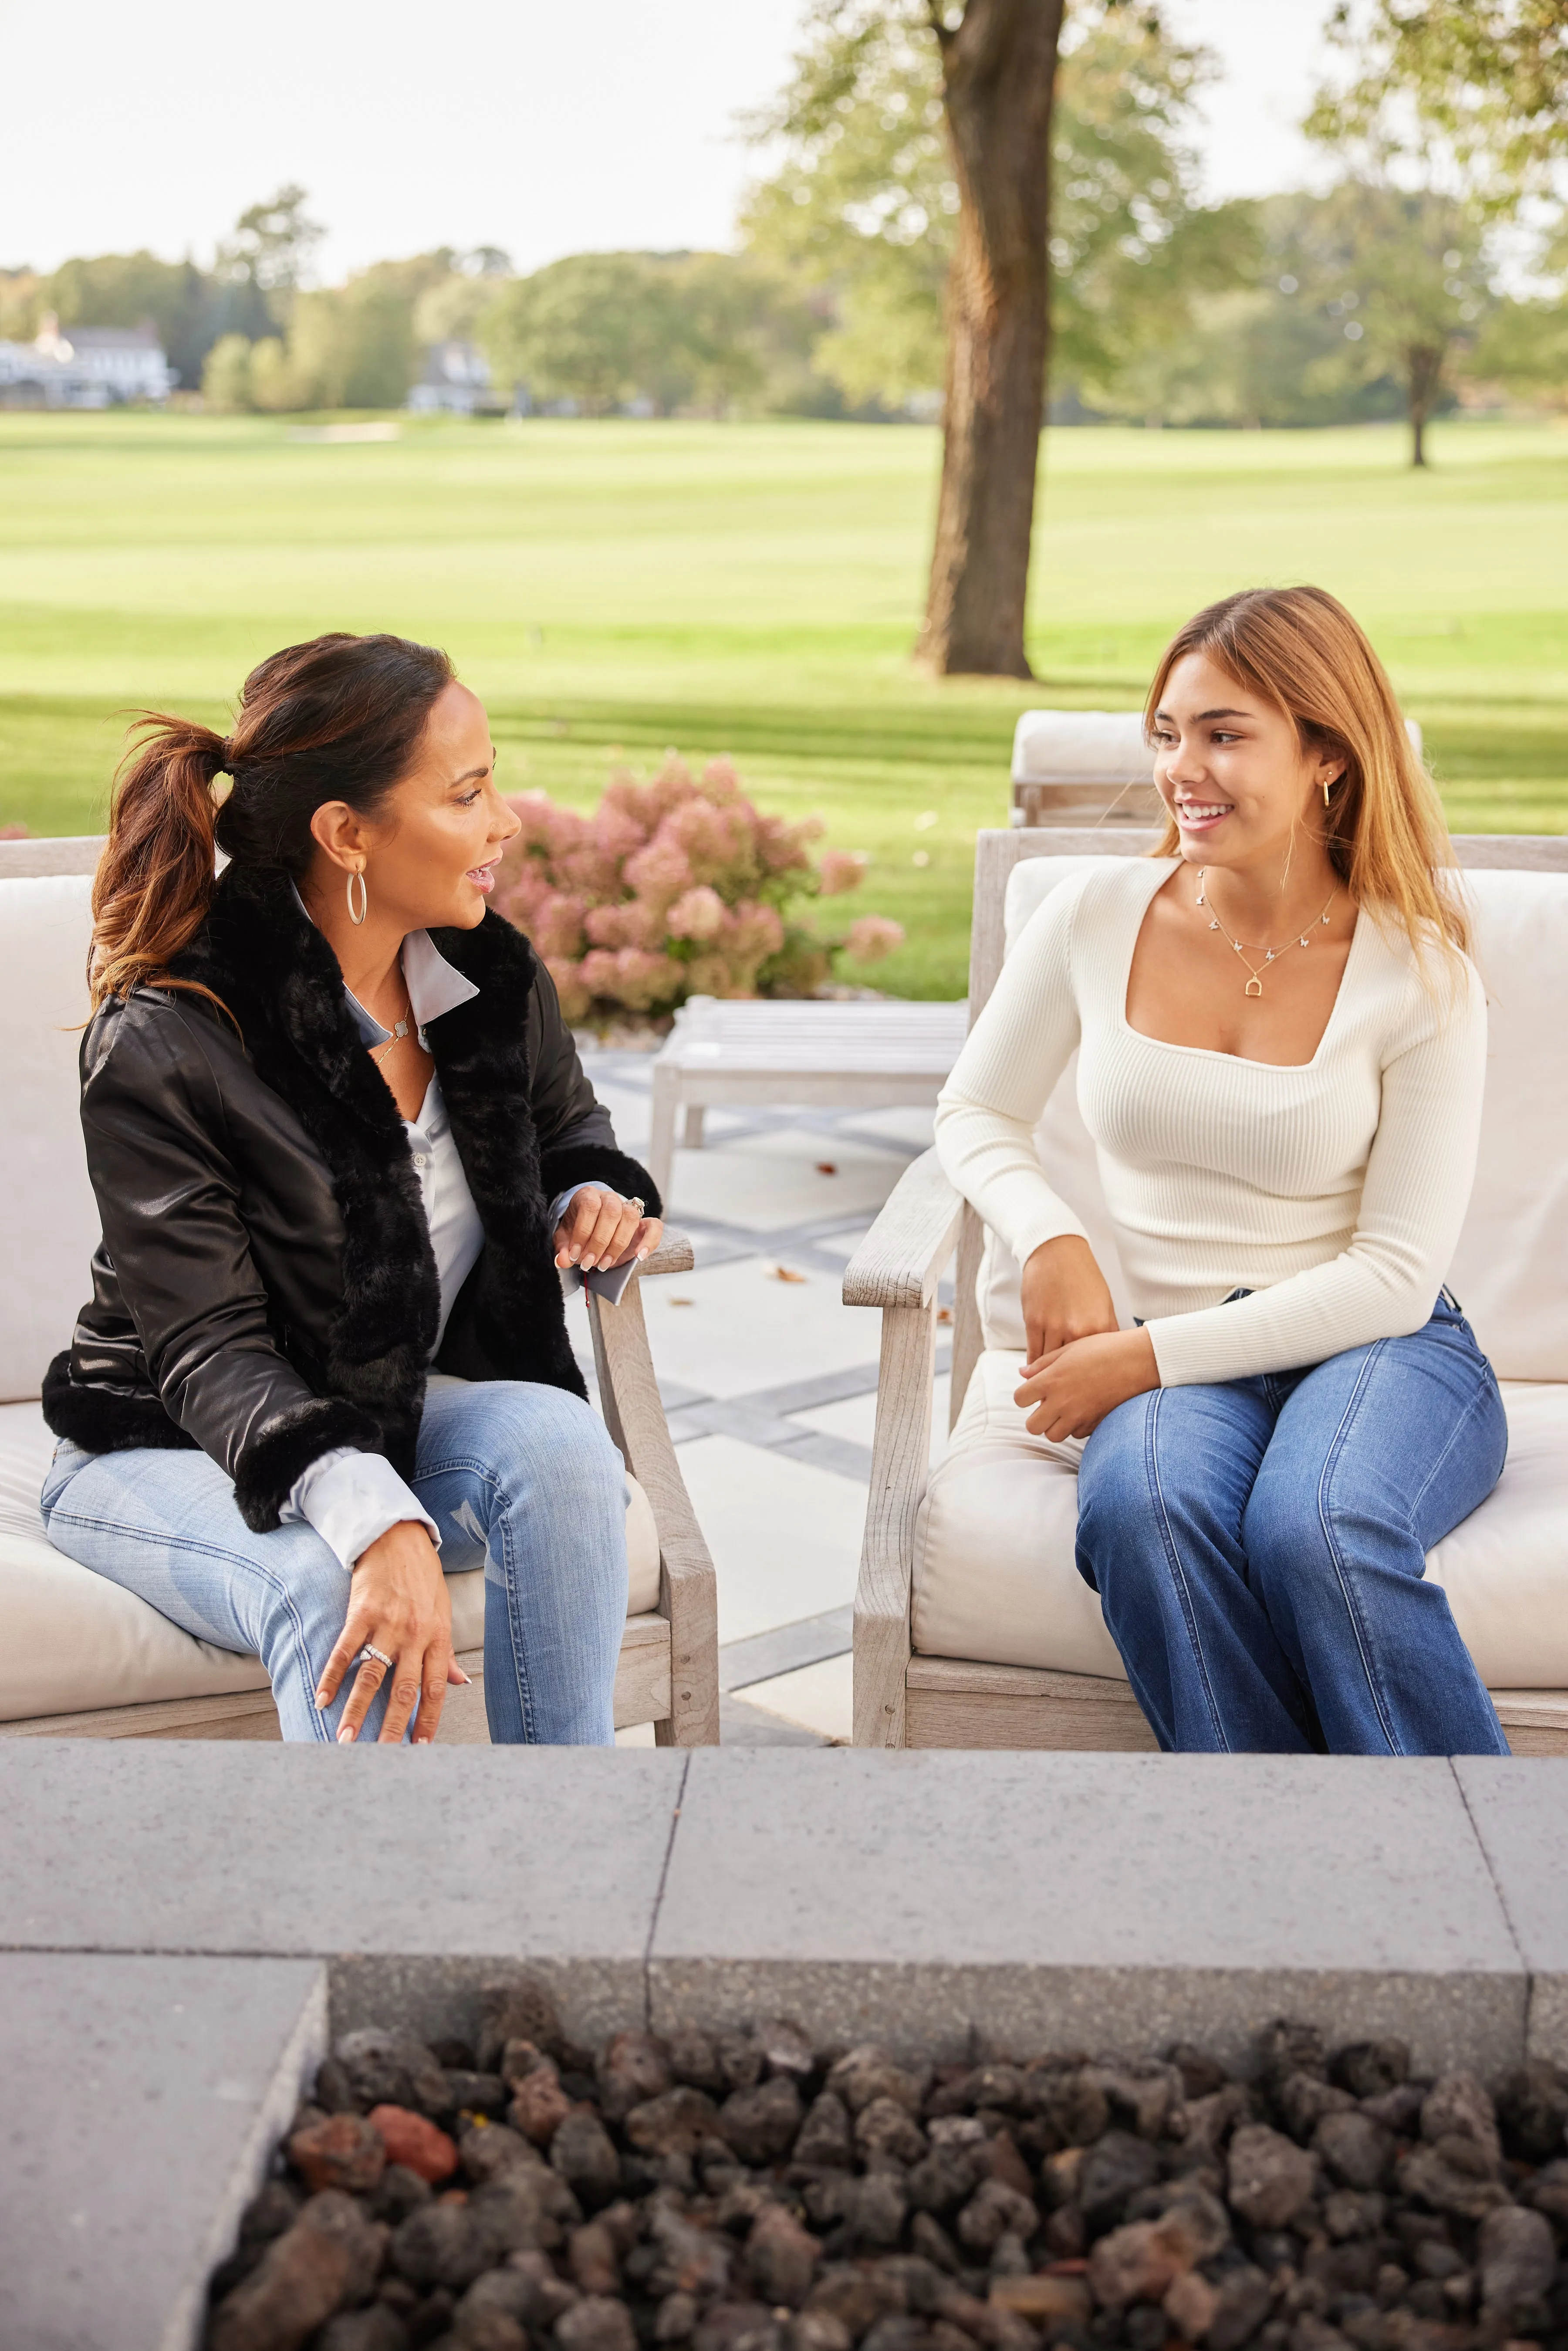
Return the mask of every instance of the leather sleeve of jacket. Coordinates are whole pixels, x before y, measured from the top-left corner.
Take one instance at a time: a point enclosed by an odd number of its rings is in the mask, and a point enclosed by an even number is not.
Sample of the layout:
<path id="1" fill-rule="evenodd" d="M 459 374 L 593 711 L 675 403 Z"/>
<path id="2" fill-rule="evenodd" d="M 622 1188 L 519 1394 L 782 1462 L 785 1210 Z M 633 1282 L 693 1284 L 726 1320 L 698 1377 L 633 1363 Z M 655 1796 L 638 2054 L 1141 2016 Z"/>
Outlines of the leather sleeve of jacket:
<path id="1" fill-rule="evenodd" d="M 562 1014 L 555 984 L 540 960 L 529 1005 L 529 1062 L 532 1077 L 530 1106 L 539 1143 L 541 1186 L 548 1199 L 583 1182 L 601 1182 L 628 1197 L 642 1196 L 652 1217 L 664 1213 L 657 1188 L 646 1168 L 617 1146 L 609 1111 L 598 1102 L 580 1061 L 572 1033 Z"/>
<path id="2" fill-rule="evenodd" d="M 320 1453 L 344 1444 L 380 1450 L 381 1434 L 366 1413 L 341 1398 L 319 1397 L 277 1345 L 240 1210 L 240 1179 L 228 1155 L 222 1088 L 200 1033 L 207 1017 L 152 990 L 139 990 L 130 1004 L 99 1017 L 84 1042 L 82 1117 L 89 1168 L 102 1218 L 104 1242 L 165 1412 L 235 1480 L 236 1499 L 248 1526 L 270 1531 L 296 1479 Z"/>

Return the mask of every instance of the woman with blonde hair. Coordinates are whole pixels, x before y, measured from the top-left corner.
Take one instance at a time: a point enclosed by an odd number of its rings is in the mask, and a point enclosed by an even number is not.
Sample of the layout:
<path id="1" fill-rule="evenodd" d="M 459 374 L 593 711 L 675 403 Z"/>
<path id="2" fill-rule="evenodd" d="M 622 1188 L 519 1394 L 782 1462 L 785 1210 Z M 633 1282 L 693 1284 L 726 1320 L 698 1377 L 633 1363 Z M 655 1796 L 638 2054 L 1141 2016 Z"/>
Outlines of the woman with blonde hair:
<path id="1" fill-rule="evenodd" d="M 1444 1281 L 1473 1183 L 1484 1078 L 1487 1015 L 1437 796 L 1408 740 L 1387 675 L 1353 616 L 1321 589 L 1237 593 L 1195 616 L 1166 649 L 1146 705 L 1155 779 L 1169 820 L 1155 860 L 1108 859 L 1053 891 L 1019 939 L 940 1100 L 936 1142 L 946 1171 L 1020 1261 L 1029 1356 L 1018 1396 L 1032 1433 L 1081 1447 L 1078 1557 L 1162 1749 L 1415 1754 L 1507 1753 L 1498 1719 L 1423 1555 L 1491 1492 L 1503 1468 L 1508 1428 L 1495 1376 Z M 1031 1141 L 1035 1121 L 1076 1047 L 1077 1088 L 1138 1319 L 1124 1331 L 1082 1225 L 1047 1184 Z"/>

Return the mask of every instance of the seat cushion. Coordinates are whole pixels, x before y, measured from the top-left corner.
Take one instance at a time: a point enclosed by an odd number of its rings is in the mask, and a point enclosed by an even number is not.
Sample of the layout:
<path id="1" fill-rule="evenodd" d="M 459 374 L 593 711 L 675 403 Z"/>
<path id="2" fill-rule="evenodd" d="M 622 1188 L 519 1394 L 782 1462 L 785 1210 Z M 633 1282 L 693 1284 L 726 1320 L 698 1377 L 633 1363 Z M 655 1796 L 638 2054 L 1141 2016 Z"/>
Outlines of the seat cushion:
<path id="1" fill-rule="evenodd" d="M 0 1721 L 16 1720 L 267 1687 L 267 1677 L 259 1661 L 191 1637 L 136 1595 L 68 1558 L 47 1541 L 37 1499 L 54 1445 L 37 1402 L 0 1405 Z M 658 1540 L 652 1509 L 643 1489 L 628 1479 L 627 1539 L 630 1573 L 629 1614 L 640 1614 L 657 1608 L 660 1586 Z M 484 1573 L 476 1570 L 449 1579 L 455 1648 L 477 1650 L 484 1641 Z"/>
<path id="2" fill-rule="evenodd" d="M 988 1349 L 980 1358 L 946 1452 L 934 1471 L 917 1519 L 914 1563 L 913 1645 L 918 1654 L 1115 1677 L 1124 1673 L 1095 1595 L 1078 1575 L 1074 1562 L 1079 1444 L 1030 1437 L 1012 1396 L 1021 1368 L 1021 1353 Z M 1447 1591 L 1456 1625 L 1490 1688 L 1568 1688 L 1568 1384 L 1502 1384 L 1510 1430 L 1509 1461 L 1494 1494 L 1431 1552 L 1427 1573 Z"/>

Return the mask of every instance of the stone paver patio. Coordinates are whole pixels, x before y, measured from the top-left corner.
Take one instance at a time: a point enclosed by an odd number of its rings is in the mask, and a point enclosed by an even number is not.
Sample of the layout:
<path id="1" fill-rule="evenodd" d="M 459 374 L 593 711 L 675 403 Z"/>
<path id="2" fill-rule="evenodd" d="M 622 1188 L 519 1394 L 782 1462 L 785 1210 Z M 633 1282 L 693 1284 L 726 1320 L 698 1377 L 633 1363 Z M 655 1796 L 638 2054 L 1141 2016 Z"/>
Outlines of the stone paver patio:
<path id="1" fill-rule="evenodd" d="M 703 1150 L 677 1149 L 669 1213 L 695 1243 L 695 1272 L 649 1282 L 643 1298 L 657 1373 L 689 1491 L 716 1565 L 724 1742 L 742 1745 L 848 1743 L 851 1729 L 851 1620 L 864 1517 L 875 1404 L 880 1318 L 841 1302 L 843 1265 L 905 1167 L 931 1142 L 932 1114 L 921 1109 L 839 1110 L 786 1106 L 707 1112 Z M 651 1054 L 613 1049 L 585 1053 L 586 1066 L 627 1150 L 645 1148 L 650 1121 Z M 933 1447 L 944 1442 L 947 1414 L 946 1349 L 939 1353 Z M 574 1343 L 586 1367 L 591 1360 L 584 1311 L 576 1301 L 570 1311 Z M 621 1733 L 621 1744 L 652 1744 L 650 1727 Z"/>

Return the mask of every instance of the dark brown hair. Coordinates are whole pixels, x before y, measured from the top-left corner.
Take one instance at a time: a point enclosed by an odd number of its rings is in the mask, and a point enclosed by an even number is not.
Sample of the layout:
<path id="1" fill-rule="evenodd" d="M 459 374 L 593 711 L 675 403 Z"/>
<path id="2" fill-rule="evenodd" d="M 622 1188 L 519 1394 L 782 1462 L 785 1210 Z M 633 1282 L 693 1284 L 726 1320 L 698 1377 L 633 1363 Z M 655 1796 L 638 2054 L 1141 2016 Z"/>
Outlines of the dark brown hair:
<path id="1" fill-rule="evenodd" d="M 432 705 L 455 674 L 444 652 L 394 636 L 332 633 L 274 653 L 246 678 L 234 732 L 226 740 L 201 724 L 150 712 L 137 723 L 134 744 L 116 777 L 108 841 L 95 878 L 90 986 L 95 1007 L 146 980 L 169 981 L 167 965 L 190 943 L 207 912 L 214 887 L 215 849 L 240 867 L 268 868 L 302 877 L 316 852 L 310 820 L 323 803 L 341 799 L 361 816 L 371 817 L 413 762 Z M 225 772 L 233 785 L 220 809 L 212 786 Z"/>

